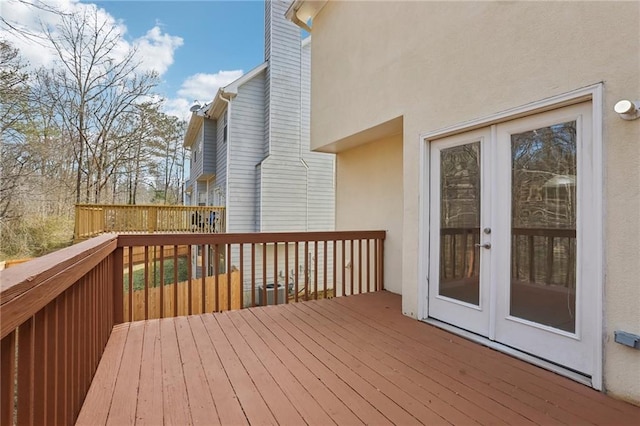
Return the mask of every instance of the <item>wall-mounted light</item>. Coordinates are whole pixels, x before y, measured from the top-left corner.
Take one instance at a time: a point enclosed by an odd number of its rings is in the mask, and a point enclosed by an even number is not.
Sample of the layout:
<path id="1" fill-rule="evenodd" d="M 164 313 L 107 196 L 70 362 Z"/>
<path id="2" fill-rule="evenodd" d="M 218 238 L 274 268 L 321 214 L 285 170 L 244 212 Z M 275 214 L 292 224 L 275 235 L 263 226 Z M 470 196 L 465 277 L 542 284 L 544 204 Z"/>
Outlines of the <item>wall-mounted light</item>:
<path id="1" fill-rule="evenodd" d="M 625 120 L 632 120 L 640 118 L 640 101 L 631 101 L 625 99 L 617 102 L 614 107 L 614 111 L 619 114 L 620 117 Z"/>

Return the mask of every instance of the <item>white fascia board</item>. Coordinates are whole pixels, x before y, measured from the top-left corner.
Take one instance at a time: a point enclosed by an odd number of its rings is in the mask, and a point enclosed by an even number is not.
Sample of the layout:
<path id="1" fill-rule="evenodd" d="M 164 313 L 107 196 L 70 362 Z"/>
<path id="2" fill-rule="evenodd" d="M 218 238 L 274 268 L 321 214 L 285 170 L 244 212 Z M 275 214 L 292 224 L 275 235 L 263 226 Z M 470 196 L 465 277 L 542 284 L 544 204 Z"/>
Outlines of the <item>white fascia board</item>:
<path id="1" fill-rule="evenodd" d="M 217 93 L 212 101 L 203 112 L 206 117 L 214 119 L 217 119 L 227 107 L 226 103 L 220 97 L 224 97 L 231 100 L 233 97 L 237 96 L 239 87 L 240 87 L 258 75 L 267 68 L 268 63 L 264 62 L 251 70 L 223 88 L 218 89 Z"/>
<path id="2" fill-rule="evenodd" d="M 233 82 L 226 86 L 222 89 L 224 94 L 233 96 L 237 95 L 239 87 L 251 80 L 260 73 L 267 68 L 268 64 L 267 62 L 264 62 L 237 79 Z"/>
<path id="3" fill-rule="evenodd" d="M 326 4 L 328 0 L 294 0 L 285 13 L 285 17 L 299 27 L 309 32 L 312 32 L 312 28 L 308 26 L 309 20 L 313 21 L 316 16 Z"/>
<path id="4" fill-rule="evenodd" d="M 198 114 L 197 112 L 193 112 L 190 118 L 188 126 L 185 135 L 183 143 L 183 147 L 190 148 L 193 144 L 199 130 L 202 125 L 203 121 L 203 116 Z"/>

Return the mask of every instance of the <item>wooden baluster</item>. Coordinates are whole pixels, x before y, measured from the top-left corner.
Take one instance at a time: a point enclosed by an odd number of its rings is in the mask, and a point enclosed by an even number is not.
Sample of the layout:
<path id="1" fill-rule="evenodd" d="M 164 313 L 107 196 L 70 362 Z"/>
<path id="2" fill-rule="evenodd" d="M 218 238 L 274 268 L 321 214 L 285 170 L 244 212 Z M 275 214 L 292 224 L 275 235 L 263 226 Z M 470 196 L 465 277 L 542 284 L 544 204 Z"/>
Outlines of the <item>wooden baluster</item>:
<path id="1" fill-rule="evenodd" d="M 243 309 L 244 307 L 244 259 L 243 250 L 244 244 L 240 243 L 239 246 L 239 287 L 240 285 L 239 292 L 239 309 Z"/>
<path id="2" fill-rule="evenodd" d="M 288 303 L 289 295 L 289 248 L 289 244 L 287 241 L 284 245 L 284 277 L 285 283 L 284 281 L 285 291 L 285 299 L 284 303 L 286 304 Z"/>
<path id="3" fill-rule="evenodd" d="M 309 254 L 308 241 L 304 241 L 304 258 L 305 256 L 304 265 L 304 300 L 307 301 L 309 300 Z"/>
<path id="4" fill-rule="evenodd" d="M 263 301 L 263 305 L 268 305 L 267 292 L 267 245 L 264 241 L 262 244 L 262 289 Z"/>
<path id="5" fill-rule="evenodd" d="M 546 238 L 547 242 L 546 253 L 546 285 L 553 285 L 553 272 L 554 250 L 554 236 L 550 236 Z"/>
<path id="6" fill-rule="evenodd" d="M 277 255 L 278 249 L 278 244 L 276 241 L 274 244 L 273 252 L 274 250 L 273 260 L 274 292 L 274 304 L 277 305 L 279 301 L 278 300 L 278 253 Z"/>
<path id="7" fill-rule="evenodd" d="M 296 240 L 295 245 L 295 256 L 294 261 L 295 265 L 294 276 L 295 283 L 294 284 L 295 290 L 294 301 L 298 303 L 299 287 L 299 244 Z"/>
<path id="8" fill-rule="evenodd" d="M 34 424 L 34 408 L 33 403 L 34 393 L 34 374 L 33 370 L 34 358 L 34 320 L 32 316 L 22 325 L 18 328 L 18 366 L 17 387 L 18 393 L 17 397 L 18 415 L 17 420 L 19 424 Z"/>
<path id="9" fill-rule="evenodd" d="M 318 247 L 319 241 L 315 241 L 314 244 L 314 297 L 317 301 L 318 297 Z"/>
<path id="10" fill-rule="evenodd" d="M 231 244 L 226 244 L 226 251 L 227 273 L 227 311 L 232 309 L 231 299 L 232 301 L 232 289 L 231 285 L 232 273 L 231 269 L 232 267 L 231 261 L 232 253 L 231 248 Z"/>
<path id="11" fill-rule="evenodd" d="M 173 291 L 173 316 L 178 316 L 178 271 L 179 267 L 178 260 L 178 245 L 173 245 L 174 251 L 173 255 L 174 267 Z M 187 259 L 187 263 L 190 264 L 192 258 L 188 255 Z"/>
<path id="12" fill-rule="evenodd" d="M 350 295 L 354 295 L 354 272 L 355 268 L 354 249 L 354 241 L 352 238 L 350 241 Z"/>
<path id="13" fill-rule="evenodd" d="M 164 262 L 165 258 L 164 249 L 164 245 L 160 245 L 160 274 L 159 279 L 160 283 L 159 294 L 159 317 L 164 318 L 165 303 L 164 300 L 165 278 L 165 264 Z"/>
<path id="14" fill-rule="evenodd" d="M 208 247 L 203 244 L 200 248 L 201 252 L 201 295 L 200 293 L 201 299 L 201 313 L 206 313 L 206 282 L 208 259 L 208 254 L 209 252 Z"/>
<path id="15" fill-rule="evenodd" d="M 187 265 L 187 301 L 186 299 L 187 304 L 185 313 L 191 316 L 192 312 L 192 289 L 193 271 L 192 258 L 193 260 L 192 253 L 192 245 L 187 245 L 187 256 L 188 260 Z M 196 263 L 197 261 L 197 252 L 196 254 Z"/>
<path id="16" fill-rule="evenodd" d="M 362 239 L 358 239 L 358 293 L 361 294 L 362 292 Z"/>
<path id="17" fill-rule="evenodd" d="M 534 256 L 535 258 L 534 249 L 534 236 L 529 234 L 528 238 L 529 256 L 529 282 L 534 283 L 535 283 L 535 269 Z"/>
<path id="18" fill-rule="evenodd" d="M 254 307 L 256 306 L 255 295 L 255 266 L 256 262 L 255 247 L 255 243 L 251 243 L 251 306 Z"/>
<path id="19" fill-rule="evenodd" d="M 16 331 L 13 331 L 4 337 L 0 343 L 0 375 L 2 379 L 0 382 L 0 425 L 13 425 L 14 401 L 14 389 L 16 366 Z"/>
<path id="20" fill-rule="evenodd" d="M 328 241 L 324 240 L 326 241 L 323 241 L 323 296 L 326 300 L 327 296 L 327 291 L 328 281 L 327 277 L 328 267 L 328 261 L 327 257 L 328 249 Z"/>

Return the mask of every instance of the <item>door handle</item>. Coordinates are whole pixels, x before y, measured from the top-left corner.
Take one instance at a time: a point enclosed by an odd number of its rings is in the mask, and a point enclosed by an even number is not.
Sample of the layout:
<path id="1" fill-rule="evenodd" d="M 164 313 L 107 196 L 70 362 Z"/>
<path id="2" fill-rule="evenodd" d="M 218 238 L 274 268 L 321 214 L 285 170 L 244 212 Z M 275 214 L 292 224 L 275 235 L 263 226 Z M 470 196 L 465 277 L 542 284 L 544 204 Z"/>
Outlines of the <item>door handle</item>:
<path id="1" fill-rule="evenodd" d="M 486 249 L 490 249 L 491 248 L 491 244 L 489 243 L 485 243 L 483 244 L 475 244 L 476 247 L 481 247 Z"/>

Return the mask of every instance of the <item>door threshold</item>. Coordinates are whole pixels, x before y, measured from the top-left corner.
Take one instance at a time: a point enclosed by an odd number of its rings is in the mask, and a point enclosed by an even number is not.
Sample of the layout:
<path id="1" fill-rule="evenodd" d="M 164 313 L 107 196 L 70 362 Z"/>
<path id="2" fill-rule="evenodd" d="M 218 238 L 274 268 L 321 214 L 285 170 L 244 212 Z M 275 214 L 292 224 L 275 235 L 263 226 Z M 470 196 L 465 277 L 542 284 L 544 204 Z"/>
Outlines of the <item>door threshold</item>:
<path id="1" fill-rule="evenodd" d="M 550 371 L 580 383 L 593 388 L 591 377 L 582 374 L 570 369 L 523 352 L 506 345 L 491 340 L 487 338 L 433 318 L 426 318 L 421 321 L 429 324 L 474 342 L 506 354 L 539 367 Z"/>

